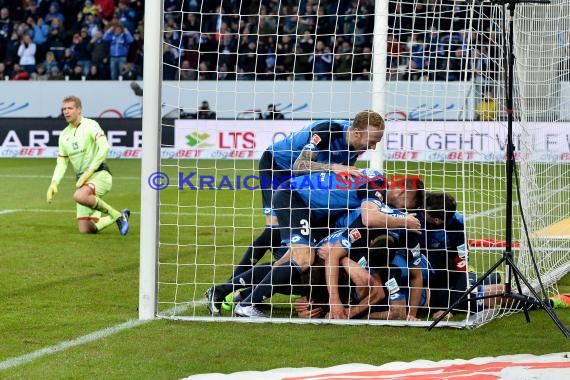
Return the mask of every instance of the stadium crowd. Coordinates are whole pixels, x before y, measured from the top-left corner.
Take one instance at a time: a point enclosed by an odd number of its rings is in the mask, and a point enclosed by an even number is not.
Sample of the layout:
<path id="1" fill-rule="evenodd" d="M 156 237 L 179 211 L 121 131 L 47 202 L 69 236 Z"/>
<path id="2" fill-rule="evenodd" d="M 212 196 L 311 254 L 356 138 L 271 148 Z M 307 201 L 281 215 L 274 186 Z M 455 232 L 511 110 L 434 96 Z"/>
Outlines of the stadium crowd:
<path id="1" fill-rule="evenodd" d="M 251 1 L 229 0 L 164 0 L 164 80 L 331 80 L 369 80 L 371 68 L 374 19 L 374 0 L 317 1 L 313 0 L 263 0 Z M 144 0 L 0 0 L 0 76 L 13 80 L 102 79 L 142 80 L 144 25 Z M 467 25 L 467 4 L 453 1 L 400 1 L 389 1 L 389 29 L 387 65 L 390 79 L 433 80 L 465 80 L 482 72 L 497 71 L 497 44 L 488 24 Z M 488 31 L 483 33 L 467 33 L 471 30 Z M 474 50 L 469 39 L 479 47 Z"/>

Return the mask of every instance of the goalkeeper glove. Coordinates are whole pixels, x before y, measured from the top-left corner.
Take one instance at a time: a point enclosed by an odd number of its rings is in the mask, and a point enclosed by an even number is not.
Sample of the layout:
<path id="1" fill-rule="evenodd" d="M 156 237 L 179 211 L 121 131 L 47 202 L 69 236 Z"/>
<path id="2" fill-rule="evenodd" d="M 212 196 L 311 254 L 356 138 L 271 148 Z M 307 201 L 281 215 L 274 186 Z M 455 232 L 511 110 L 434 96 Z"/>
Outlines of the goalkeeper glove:
<path id="1" fill-rule="evenodd" d="M 56 182 L 52 182 L 49 187 L 47 193 L 47 202 L 50 203 L 52 202 L 54 196 L 58 191 L 57 184 Z"/>
<path id="2" fill-rule="evenodd" d="M 88 180 L 92 175 L 95 172 L 91 170 L 86 170 L 79 178 L 76 184 L 76 188 L 81 188 Z"/>

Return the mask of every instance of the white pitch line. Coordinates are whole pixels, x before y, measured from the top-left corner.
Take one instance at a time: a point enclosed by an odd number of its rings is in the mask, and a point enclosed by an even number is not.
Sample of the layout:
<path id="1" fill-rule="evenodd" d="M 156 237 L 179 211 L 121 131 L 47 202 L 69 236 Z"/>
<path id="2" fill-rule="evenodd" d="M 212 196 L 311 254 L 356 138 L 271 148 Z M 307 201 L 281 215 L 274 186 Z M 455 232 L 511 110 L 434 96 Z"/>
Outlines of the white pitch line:
<path id="1" fill-rule="evenodd" d="M 111 336 L 124 330 L 130 329 L 152 321 L 154 320 L 147 320 L 131 319 L 126 322 L 102 329 L 86 335 L 77 338 L 72 340 L 63 341 L 54 345 L 37 350 L 30 353 L 8 359 L 0 362 L 0 371 L 27 363 L 47 355 L 53 354 L 74 347 L 88 343 Z M 171 313 L 175 315 L 181 314 L 191 306 L 201 304 L 205 302 L 194 302 L 188 304 L 175 307 L 165 312 L 166 314 Z"/>
<path id="2" fill-rule="evenodd" d="M 46 178 L 51 179 L 53 175 L 41 175 L 13 174 L 15 175 L 7 174 L 0 174 L 0 178 L 5 178 L 34 179 L 42 179 Z M 130 180 L 140 180 L 140 177 L 126 176 L 113 176 L 113 179 Z M 66 176 L 63 180 L 67 179 L 71 180 L 75 178 L 75 177 L 70 176 Z"/>
<path id="3" fill-rule="evenodd" d="M 70 348 L 94 341 L 113 335 L 121 331 L 135 327 L 150 321 L 148 320 L 134 320 L 134 319 L 123 323 L 100 330 L 80 337 L 72 340 L 63 341 L 55 345 L 40 349 L 36 351 L 16 357 L 10 358 L 4 361 L 0 362 L 0 370 L 2 370 L 18 366 L 27 363 L 44 356 L 66 350 Z"/>
<path id="4" fill-rule="evenodd" d="M 161 214 L 166 215 L 181 215 L 185 216 L 189 215 L 204 216 L 237 217 L 255 217 L 259 215 L 255 214 L 250 214 L 228 213 L 222 213 L 194 212 L 161 212 Z M 7 214 L 21 212 L 49 213 L 76 213 L 76 210 L 72 209 L 15 209 L 13 210 L 0 210 L 0 214 Z M 131 212 L 134 214 L 137 212 L 133 211 Z M 261 215 L 261 213 L 258 214 Z"/>
<path id="5" fill-rule="evenodd" d="M 468 221 L 484 217 L 485 216 L 491 215 L 496 213 L 505 209 L 505 206 L 499 206 L 494 208 L 479 212 L 475 214 L 469 215 L 464 216 L 464 221 Z"/>

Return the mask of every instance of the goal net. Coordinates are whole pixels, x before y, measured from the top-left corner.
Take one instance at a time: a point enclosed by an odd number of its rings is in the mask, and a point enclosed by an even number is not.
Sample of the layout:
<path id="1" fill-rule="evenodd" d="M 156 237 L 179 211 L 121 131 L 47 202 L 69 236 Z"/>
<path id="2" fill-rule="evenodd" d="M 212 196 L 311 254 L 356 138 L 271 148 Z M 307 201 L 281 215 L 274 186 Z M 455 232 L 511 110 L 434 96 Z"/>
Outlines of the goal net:
<path id="1" fill-rule="evenodd" d="M 361 155 L 356 166 L 380 168 L 386 177 L 420 175 L 427 193 L 446 193 L 456 199 L 458 220 L 463 220 L 468 256 L 448 242 L 434 250 L 424 232 L 421 251 L 428 262 L 442 261 L 445 266 L 423 270 L 417 322 L 364 311 L 352 319 L 329 319 L 323 264 L 318 261 L 290 286 L 281 287 L 258 307 L 271 322 L 399 324 L 427 326 L 438 310 L 445 309 L 463 289 L 449 279 L 463 278 L 465 284 L 484 273 L 503 256 L 506 225 L 506 160 L 507 122 L 505 62 L 509 15 L 506 6 L 487 2 L 403 0 L 387 1 L 190 1 L 168 2 L 170 9 L 146 9 L 145 53 L 153 45 L 161 58 L 145 55 L 145 108 L 142 181 L 141 284 L 141 316 L 201 320 L 257 321 L 261 319 L 235 317 L 232 291 L 251 286 L 251 282 L 234 280 L 232 290 L 214 294 L 222 315 L 212 315 L 204 294 L 209 288 L 227 283 L 236 270 L 244 271 L 254 266 L 242 257 L 267 229 L 257 168 L 263 153 L 271 145 L 316 121 L 352 120 L 360 110 L 374 110 L 382 114 L 387 128 L 377 149 Z M 514 137 L 518 191 L 513 193 L 514 256 L 520 269 L 538 291 L 540 278 L 549 297 L 557 294 L 556 282 L 569 271 L 570 261 L 570 80 L 570 0 L 554 0 L 549 4 L 516 4 L 514 21 Z M 467 302 L 444 325 L 470 328 L 519 310 L 521 305 Z M 391 311 L 390 289 L 385 286 L 394 271 L 394 247 L 382 246 L 377 251 L 386 258 L 376 267 L 359 266 L 368 276 L 378 273 L 384 300 L 370 310 Z M 344 305 L 369 302 L 376 288 L 362 285 L 342 266 L 338 288 Z M 255 245 L 257 278 L 273 259 L 270 249 Z M 502 265 L 485 283 L 487 291 L 500 289 L 508 275 Z M 412 299 L 411 270 L 399 277 L 399 288 Z M 301 301 L 306 297 L 324 312 L 309 319 Z M 161 34 L 153 44 L 148 26 L 161 24 Z M 438 307 L 422 296 L 439 294 Z M 431 277 L 446 278 L 443 290 Z M 311 298 L 324 291 L 324 302 Z M 155 61 L 160 77 L 148 67 Z M 155 77 L 158 90 L 150 86 Z M 220 300 L 230 294 L 224 306 Z M 446 209 L 447 220 L 453 211 Z"/>

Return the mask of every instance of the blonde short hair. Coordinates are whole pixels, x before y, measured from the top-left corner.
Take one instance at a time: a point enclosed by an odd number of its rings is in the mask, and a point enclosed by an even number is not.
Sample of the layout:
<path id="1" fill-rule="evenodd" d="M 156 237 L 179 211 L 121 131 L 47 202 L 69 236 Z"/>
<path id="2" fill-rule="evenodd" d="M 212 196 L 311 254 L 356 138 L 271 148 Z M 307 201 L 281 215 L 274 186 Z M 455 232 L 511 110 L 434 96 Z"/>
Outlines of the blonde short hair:
<path id="1" fill-rule="evenodd" d="M 68 96 L 63 99 L 63 103 L 73 102 L 77 108 L 82 108 L 82 103 L 80 98 L 76 96 Z"/>
<path id="2" fill-rule="evenodd" d="M 368 126 L 372 126 L 380 129 L 384 129 L 385 123 L 383 117 L 377 112 L 370 110 L 363 110 L 356 114 L 352 123 L 352 127 L 357 130 L 367 130 Z"/>

